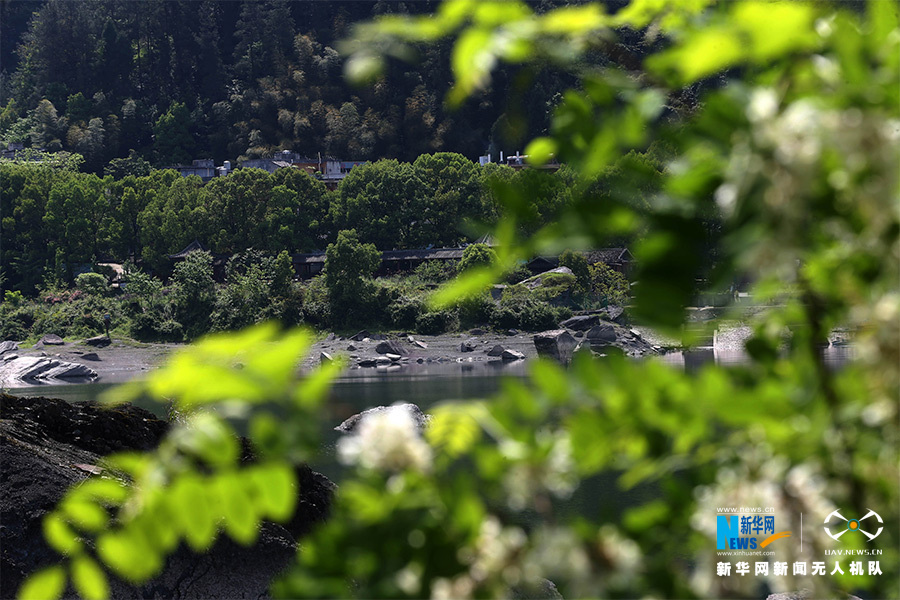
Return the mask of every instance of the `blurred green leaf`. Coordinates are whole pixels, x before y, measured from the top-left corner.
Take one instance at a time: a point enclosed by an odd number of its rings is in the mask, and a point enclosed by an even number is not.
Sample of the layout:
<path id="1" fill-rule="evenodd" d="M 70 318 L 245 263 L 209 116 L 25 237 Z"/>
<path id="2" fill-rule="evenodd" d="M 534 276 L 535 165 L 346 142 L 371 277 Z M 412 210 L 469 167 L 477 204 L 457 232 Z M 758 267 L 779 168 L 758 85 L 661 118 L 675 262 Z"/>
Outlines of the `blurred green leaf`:
<path id="1" fill-rule="evenodd" d="M 75 499 L 70 497 L 63 501 L 60 507 L 61 511 L 70 522 L 85 531 L 96 532 L 105 528 L 109 521 L 109 517 L 106 510 L 94 503 Z"/>
<path id="2" fill-rule="evenodd" d="M 294 473 L 288 464 L 269 463 L 254 467 L 249 471 L 250 479 L 254 489 L 259 496 L 266 515 L 277 522 L 287 521 L 293 515 L 297 497 L 296 480 Z"/>
<path id="3" fill-rule="evenodd" d="M 55 600 L 61 597 L 65 589 L 66 583 L 66 576 L 64 568 L 60 564 L 42 569 L 31 574 L 27 577 L 18 591 L 17 596 L 18 600 Z"/>
<path id="4" fill-rule="evenodd" d="M 82 543 L 76 534 L 62 518 L 57 513 L 50 513 L 43 518 L 43 530 L 44 536 L 50 546 L 59 553 L 66 555 L 77 554 L 83 549 Z"/>
<path id="5" fill-rule="evenodd" d="M 435 408 L 431 412 L 432 418 L 425 432 L 426 437 L 431 445 L 453 458 L 457 457 L 469 451 L 481 436 L 481 428 L 477 420 L 472 416 L 470 407 L 457 404 L 446 404 Z"/>
<path id="6" fill-rule="evenodd" d="M 80 556 L 73 559 L 71 566 L 72 580 L 74 586 L 79 595 L 86 600 L 103 600 L 109 597 L 109 588 L 106 576 L 104 572 L 94 560 L 87 556 Z"/>

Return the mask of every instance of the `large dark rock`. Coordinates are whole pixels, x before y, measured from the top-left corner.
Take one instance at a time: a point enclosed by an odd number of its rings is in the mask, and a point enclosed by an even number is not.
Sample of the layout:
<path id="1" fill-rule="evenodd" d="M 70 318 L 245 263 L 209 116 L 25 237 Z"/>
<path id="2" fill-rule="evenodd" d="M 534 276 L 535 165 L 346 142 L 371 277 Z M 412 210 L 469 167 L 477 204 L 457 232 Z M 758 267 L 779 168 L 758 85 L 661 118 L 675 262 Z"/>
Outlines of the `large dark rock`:
<path id="1" fill-rule="evenodd" d="M 590 315 L 580 315 L 574 316 L 560 323 L 560 327 L 577 331 L 585 331 L 595 326 L 600 324 L 600 317 L 595 314 Z"/>
<path id="2" fill-rule="evenodd" d="M 533 341 L 538 355 L 548 357 L 563 363 L 567 363 L 571 360 L 573 352 L 577 345 L 575 338 L 565 330 L 552 330 L 539 333 L 533 336 Z"/>
<path id="3" fill-rule="evenodd" d="M 65 341 L 59 336 L 54 334 L 49 334 L 42 337 L 38 343 L 45 345 L 64 345 Z"/>
<path id="4" fill-rule="evenodd" d="M 383 355 L 392 354 L 403 356 L 407 356 L 409 353 L 407 349 L 398 341 L 394 340 L 382 340 L 376 345 L 375 350 L 378 353 Z"/>
<path id="5" fill-rule="evenodd" d="M 617 341 L 617 333 L 615 327 L 610 324 L 604 323 L 589 329 L 585 335 L 586 339 L 593 345 L 604 345 Z"/>
<path id="6" fill-rule="evenodd" d="M 44 541 L 41 530 L 41 519 L 52 509 L 70 486 L 102 470 L 97 466 L 107 453 L 129 450 L 145 451 L 155 448 L 170 426 L 147 411 L 128 405 L 108 409 L 91 403 L 70 404 L 63 401 L 44 398 L 20 398 L 2 394 L 0 398 L 0 542 L 0 597 L 12 598 L 26 575 L 59 559 Z M 327 517 L 335 487 L 328 479 L 306 467 L 297 468 L 299 495 L 297 509 L 291 521 L 284 526 L 266 522 L 261 528 L 258 540 L 252 547 L 244 547 L 224 537 L 220 538 L 207 554 L 197 555 L 183 546 L 170 556 L 163 574 L 144 585 L 136 586 L 115 579 L 111 581 L 111 596 L 115 598 L 258 598 L 266 596 L 269 582 L 293 561 L 296 554 L 296 538 L 309 532 L 314 525 Z M 244 443 L 244 461 L 253 461 L 253 456 L 246 439 Z"/>

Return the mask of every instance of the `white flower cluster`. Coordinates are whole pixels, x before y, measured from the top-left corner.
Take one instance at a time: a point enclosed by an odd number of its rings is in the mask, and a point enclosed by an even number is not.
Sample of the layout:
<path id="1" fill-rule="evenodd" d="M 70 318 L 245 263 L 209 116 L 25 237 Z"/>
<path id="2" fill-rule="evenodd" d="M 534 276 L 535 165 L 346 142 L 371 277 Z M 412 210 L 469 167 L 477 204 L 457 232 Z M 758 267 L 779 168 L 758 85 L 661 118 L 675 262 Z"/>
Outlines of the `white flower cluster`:
<path id="1" fill-rule="evenodd" d="M 523 570 L 531 580 L 544 577 L 554 581 L 564 581 L 576 588 L 590 576 L 590 561 L 580 541 L 572 530 L 565 528 L 542 526 L 532 536 L 533 546 L 523 562 Z"/>
<path id="2" fill-rule="evenodd" d="M 352 435 L 340 439 L 337 446 L 338 458 L 342 463 L 377 470 L 396 472 L 408 469 L 424 472 L 431 470 L 433 456 L 431 448 L 420 434 L 414 417 L 404 405 L 395 405 L 386 410 L 365 415 Z"/>
<path id="3" fill-rule="evenodd" d="M 436 600 L 459 599 L 470 598 L 478 586 L 497 577 L 501 578 L 505 585 L 510 586 L 518 584 L 522 577 L 522 572 L 518 565 L 519 557 L 527 541 L 525 533 L 517 527 L 503 527 L 497 518 L 492 516 L 483 521 L 475 547 L 461 552 L 461 560 L 470 564 L 468 572 L 452 579 L 442 578 L 436 579 L 432 584 L 432 598 Z"/>
<path id="4" fill-rule="evenodd" d="M 535 464 L 520 460 L 509 468 L 503 482 L 509 506 L 515 510 L 524 510 L 539 491 L 546 490 L 559 498 L 568 498 L 578 486 L 579 480 L 572 454 L 570 439 L 566 434 L 556 435 L 546 459 L 539 464 Z M 508 458 L 519 459 L 519 453 L 512 445 L 501 446 L 501 450 Z"/>

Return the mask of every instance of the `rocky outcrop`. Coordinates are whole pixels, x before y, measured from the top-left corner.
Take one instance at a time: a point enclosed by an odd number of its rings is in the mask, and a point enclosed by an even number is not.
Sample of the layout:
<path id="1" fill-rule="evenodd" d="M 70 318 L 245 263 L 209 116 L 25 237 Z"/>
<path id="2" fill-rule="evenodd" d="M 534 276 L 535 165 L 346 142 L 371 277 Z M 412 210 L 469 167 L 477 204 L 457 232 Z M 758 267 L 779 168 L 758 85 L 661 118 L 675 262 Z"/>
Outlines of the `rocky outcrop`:
<path id="1" fill-rule="evenodd" d="M 12 598 L 26 575 L 59 559 L 43 540 L 41 522 L 70 486 L 102 470 L 98 465 L 106 453 L 128 450 L 146 451 L 154 448 L 169 428 L 168 423 L 139 408 L 127 405 L 107 409 L 91 403 L 72 403 L 44 398 L 22 398 L 0 395 L 0 498 L 0 597 Z M 327 517 L 335 487 L 328 479 L 306 467 L 297 469 L 299 488 L 298 506 L 293 519 L 284 526 L 266 522 L 262 527 L 257 543 L 248 549 L 222 537 L 207 554 L 196 555 L 183 546 L 170 556 L 163 574 L 141 587 L 115 580 L 111 581 L 111 597 L 119 598 L 257 598 L 266 596 L 269 582 L 293 560 L 296 554 L 296 538 L 309 532 L 314 525 Z M 253 461 L 252 452 L 245 441 L 244 460 Z"/>
<path id="2" fill-rule="evenodd" d="M 18 350 L 19 346 L 17 342 L 13 341 L 4 341 L 0 343 L 0 355 L 5 353 L 14 351 Z"/>
<path id="3" fill-rule="evenodd" d="M 564 364 L 570 362 L 573 352 L 578 344 L 576 339 L 564 329 L 541 332 L 533 336 L 533 341 L 536 349 L 539 356 L 549 357 Z"/>
<path id="4" fill-rule="evenodd" d="M 95 379 L 98 375 L 94 370 L 82 364 L 67 362 L 54 358 L 26 356 L 0 362 L 0 386 L 15 387 L 28 383 L 44 382 L 55 379 L 75 379 L 88 380 Z"/>

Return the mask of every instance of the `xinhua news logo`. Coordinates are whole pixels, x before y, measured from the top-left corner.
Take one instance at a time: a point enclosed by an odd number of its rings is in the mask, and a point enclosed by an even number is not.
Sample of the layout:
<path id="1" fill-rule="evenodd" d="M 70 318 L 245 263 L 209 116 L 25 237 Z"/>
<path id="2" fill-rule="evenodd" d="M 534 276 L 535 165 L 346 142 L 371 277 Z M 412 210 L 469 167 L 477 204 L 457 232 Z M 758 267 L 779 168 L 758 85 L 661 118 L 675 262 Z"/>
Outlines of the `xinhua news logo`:
<path id="1" fill-rule="evenodd" d="M 790 531 L 775 532 L 775 515 L 717 515 L 717 550 L 756 550 L 764 548 L 773 542 L 791 535 Z"/>

